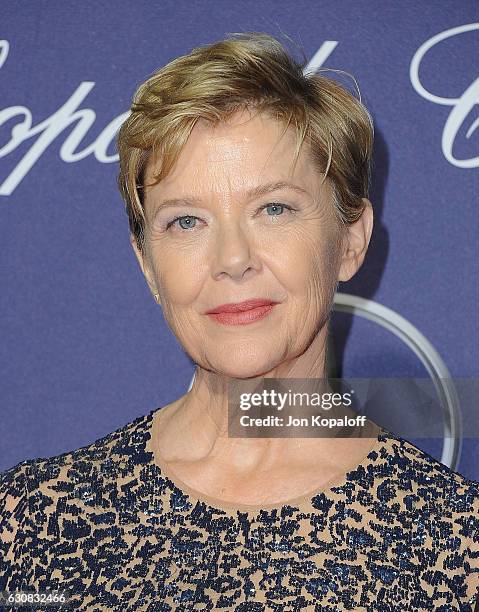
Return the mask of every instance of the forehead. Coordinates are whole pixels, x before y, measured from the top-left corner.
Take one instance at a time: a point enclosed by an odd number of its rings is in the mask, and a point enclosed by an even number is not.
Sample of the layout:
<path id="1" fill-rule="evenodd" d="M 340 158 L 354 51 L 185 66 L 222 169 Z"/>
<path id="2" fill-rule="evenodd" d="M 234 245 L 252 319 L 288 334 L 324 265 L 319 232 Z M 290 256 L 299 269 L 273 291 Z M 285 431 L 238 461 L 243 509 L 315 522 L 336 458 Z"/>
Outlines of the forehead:
<path id="1" fill-rule="evenodd" d="M 311 193 L 317 190 L 323 176 L 312 162 L 309 146 L 306 142 L 302 145 L 296 165 L 294 161 L 297 140 L 295 131 L 291 126 L 286 129 L 283 123 L 263 113 L 252 114 L 248 109 L 237 112 L 226 121 L 216 124 L 212 124 L 202 119 L 198 120 L 171 171 L 161 182 L 146 189 L 152 196 L 175 197 L 194 192 L 224 192 L 226 188 L 233 193 L 247 190 L 269 181 L 292 180 Z M 149 161 L 146 170 L 147 183 L 151 181 L 158 164 L 153 156 Z"/>

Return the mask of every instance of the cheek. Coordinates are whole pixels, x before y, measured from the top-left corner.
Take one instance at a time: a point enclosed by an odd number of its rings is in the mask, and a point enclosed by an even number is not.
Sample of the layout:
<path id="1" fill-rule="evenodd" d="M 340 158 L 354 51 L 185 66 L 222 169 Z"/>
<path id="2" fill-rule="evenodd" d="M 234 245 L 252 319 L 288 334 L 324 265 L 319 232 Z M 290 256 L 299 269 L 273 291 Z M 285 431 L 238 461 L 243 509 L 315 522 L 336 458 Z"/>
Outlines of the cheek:
<path id="1" fill-rule="evenodd" d="M 271 266 L 283 286 L 293 295 L 303 296 L 328 291 L 328 286 L 334 283 L 334 268 L 335 256 L 334 249 L 327 245 L 324 239 L 312 238 L 302 235 L 301 240 L 289 241 L 284 241 L 279 251 L 280 257 L 271 258 Z"/>
<path id="2" fill-rule="evenodd" d="M 204 271 L 197 259 L 190 254 L 177 250 L 176 252 L 160 253 L 155 253 L 155 273 L 161 292 L 163 300 L 179 306 L 192 304 L 200 292 L 204 277 Z"/>

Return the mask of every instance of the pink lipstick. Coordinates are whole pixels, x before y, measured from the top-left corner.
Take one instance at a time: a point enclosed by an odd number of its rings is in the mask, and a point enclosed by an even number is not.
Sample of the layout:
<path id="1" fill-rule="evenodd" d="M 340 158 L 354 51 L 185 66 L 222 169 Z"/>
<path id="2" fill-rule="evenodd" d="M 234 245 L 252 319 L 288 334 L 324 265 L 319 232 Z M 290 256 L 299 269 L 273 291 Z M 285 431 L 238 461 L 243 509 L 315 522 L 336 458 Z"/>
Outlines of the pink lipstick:
<path id="1" fill-rule="evenodd" d="M 267 299 L 260 298 L 256 298 L 237 303 L 230 303 L 217 306 L 205 312 L 211 318 L 220 324 L 229 325 L 243 325 L 252 323 L 261 319 L 267 316 L 278 302 Z"/>

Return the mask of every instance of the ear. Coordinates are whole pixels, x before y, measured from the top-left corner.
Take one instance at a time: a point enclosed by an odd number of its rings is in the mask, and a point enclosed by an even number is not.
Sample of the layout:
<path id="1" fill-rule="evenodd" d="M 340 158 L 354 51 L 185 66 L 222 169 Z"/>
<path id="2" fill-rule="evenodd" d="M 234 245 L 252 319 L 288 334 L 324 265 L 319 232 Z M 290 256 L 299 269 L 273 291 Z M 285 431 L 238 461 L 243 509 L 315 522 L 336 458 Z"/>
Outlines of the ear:
<path id="1" fill-rule="evenodd" d="M 151 267 L 145 254 L 141 252 L 138 246 L 135 236 L 132 234 L 130 234 L 130 242 L 134 251 L 136 257 L 142 272 L 144 276 L 148 286 L 153 296 L 158 293 L 157 287 L 154 278 Z"/>
<path id="2" fill-rule="evenodd" d="M 364 197 L 362 200 L 365 205 L 362 215 L 354 224 L 346 227 L 346 236 L 344 237 L 342 257 L 338 277 L 338 281 L 344 282 L 349 280 L 354 276 L 361 266 L 364 260 L 372 233 L 374 216 L 371 202 Z"/>

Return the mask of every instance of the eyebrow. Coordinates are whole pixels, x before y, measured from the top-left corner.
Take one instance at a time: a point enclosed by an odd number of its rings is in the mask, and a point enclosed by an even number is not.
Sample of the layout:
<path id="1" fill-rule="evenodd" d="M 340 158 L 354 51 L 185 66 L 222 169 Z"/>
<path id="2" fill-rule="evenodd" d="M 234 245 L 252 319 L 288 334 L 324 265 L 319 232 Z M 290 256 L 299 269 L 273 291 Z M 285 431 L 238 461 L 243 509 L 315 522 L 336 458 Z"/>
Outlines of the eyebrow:
<path id="1" fill-rule="evenodd" d="M 285 181 L 276 181 L 260 185 L 246 191 L 244 194 L 247 198 L 251 199 L 256 197 L 260 197 L 269 193 L 282 189 L 289 189 L 303 195 L 310 195 L 308 191 L 292 183 Z M 189 196 L 185 196 L 181 198 L 166 199 L 160 202 L 155 208 L 155 212 L 157 212 L 161 209 L 169 207 L 178 206 L 198 205 L 202 203 L 202 199 L 198 197 Z"/>

